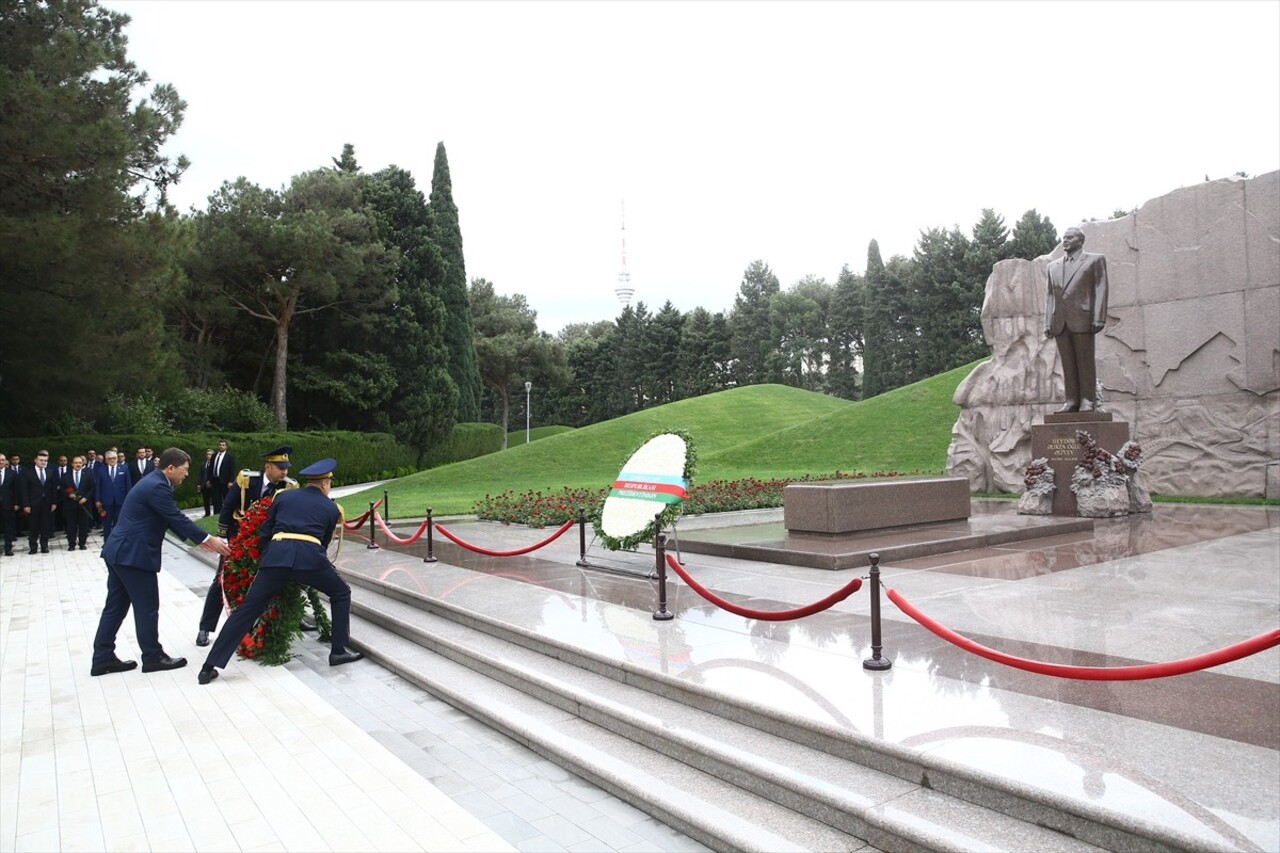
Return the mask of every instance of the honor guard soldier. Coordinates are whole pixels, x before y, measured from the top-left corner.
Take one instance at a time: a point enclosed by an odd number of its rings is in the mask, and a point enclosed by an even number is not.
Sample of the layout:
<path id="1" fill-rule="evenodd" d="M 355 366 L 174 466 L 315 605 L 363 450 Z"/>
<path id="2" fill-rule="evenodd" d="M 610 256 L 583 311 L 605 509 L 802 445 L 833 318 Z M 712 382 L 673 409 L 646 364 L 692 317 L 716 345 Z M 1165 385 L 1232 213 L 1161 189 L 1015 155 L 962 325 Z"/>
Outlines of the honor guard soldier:
<path id="1" fill-rule="evenodd" d="M 284 490 L 297 488 L 298 483 L 286 476 L 290 463 L 291 446 L 285 445 L 263 454 L 263 471 L 241 470 L 229 488 L 219 519 L 218 534 L 229 541 L 235 536 L 247 510 L 258 501 Z M 219 562 L 219 570 L 209 588 L 199 625 L 196 645 L 209 646 L 209 635 L 216 630 L 223 607 L 221 576 L 222 561 Z"/>
<path id="2" fill-rule="evenodd" d="M 350 627 L 350 588 L 337 573 L 326 552 L 341 517 L 341 510 L 329 496 L 336 461 L 327 457 L 299 472 L 306 482 L 304 488 L 282 493 L 275 498 L 260 529 L 260 554 L 259 569 L 242 604 L 233 611 L 222 632 L 218 635 L 198 676 L 199 684 L 207 684 L 219 676 L 218 669 L 226 666 L 239 643 L 259 616 L 270 607 L 272 598 L 291 581 L 310 586 L 330 597 L 333 631 L 329 664 L 334 666 L 361 660 L 363 654 L 346 650 Z"/>

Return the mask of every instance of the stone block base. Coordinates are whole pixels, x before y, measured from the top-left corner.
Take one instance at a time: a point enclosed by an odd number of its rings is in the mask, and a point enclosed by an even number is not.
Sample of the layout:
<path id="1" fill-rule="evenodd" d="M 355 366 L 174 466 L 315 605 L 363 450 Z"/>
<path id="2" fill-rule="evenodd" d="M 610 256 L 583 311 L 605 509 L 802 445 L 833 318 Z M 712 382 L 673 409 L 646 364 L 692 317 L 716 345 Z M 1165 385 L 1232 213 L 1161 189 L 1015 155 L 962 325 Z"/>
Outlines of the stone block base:
<path id="1" fill-rule="evenodd" d="M 1071 478 L 1080 454 L 1080 446 L 1076 438 L 1076 430 L 1083 430 L 1091 434 L 1102 448 L 1114 454 L 1130 439 L 1130 427 L 1129 423 L 1099 419 L 1096 413 L 1079 413 L 1075 419 L 1066 420 L 1066 415 L 1047 416 L 1046 421 L 1053 417 L 1053 422 L 1031 425 L 1031 459 L 1046 458 L 1054 471 L 1053 516 L 1074 516 L 1078 515 L 1076 496 L 1071 490 Z"/>
<path id="2" fill-rule="evenodd" d="M 932 477 L 900 477 L 865 480 L 789 484 L 784 489 L 784 525 L 787 531 L 828 534 L 840 534 L 910 525 L 966 519 L 970 516 L 970 499 L 968 479 L 959 477 L 936 476 Z"/>

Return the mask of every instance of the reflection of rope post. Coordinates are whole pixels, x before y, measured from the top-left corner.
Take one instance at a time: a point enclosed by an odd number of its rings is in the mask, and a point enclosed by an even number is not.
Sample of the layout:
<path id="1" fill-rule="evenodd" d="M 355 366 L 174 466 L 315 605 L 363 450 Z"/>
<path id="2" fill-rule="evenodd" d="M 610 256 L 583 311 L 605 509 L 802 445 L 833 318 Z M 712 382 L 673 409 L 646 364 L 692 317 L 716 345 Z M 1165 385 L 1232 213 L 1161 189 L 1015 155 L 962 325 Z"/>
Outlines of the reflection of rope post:
<path id="1" fill-rule="evenodd" d="M 880 580 L 879 563 L 880 557 L 878 553 L 871 553 L 870 558 L 870 596 L 872 657 L 863 661 L 863 669 L 878 671 L 887 670 L 892 667 L 892 661 L 881 656 L 882 645 L 880 603 Z"/>
<path id="2" fill-rule="evenodd" d="M 376 502 L 370 501 L 368 518 L 370 522 L 369 543 L 366 547 L 367 550 L 376 550 L 380 547 L 376 542 L 376 525 L 375 512 Z"/>
<path id="3" fill-rule="evenodd" d="M 658 621 L 668 621 L 673 619 L 673 614 L 667 610 L 667 580 L 665 550 L 665 543 L 666 537 L 660 531 L 655 534 L 654 546 L 655 550 L 656 570 L 659 587 L 659 595 L 658 610 L 653 613 L 653 620 Z"/>
<path id="4" fill-rule="evenodd" d="M 580 540 L 580 555 L 576 565 L 580 567 L 588 565 L 586 558 L 586 553 L 585 512 L 583 508 L 579 507 L 577 513 L 577 520 L 579 528 Z"/>
<path id="5" fill-rule="evenodd" d="M 433 556 L 433 533 L 432 508 L 427 506 L 426 511 L 427 554 L 422 561 L 426 563 L 434 563 L 439 561 Z"/>

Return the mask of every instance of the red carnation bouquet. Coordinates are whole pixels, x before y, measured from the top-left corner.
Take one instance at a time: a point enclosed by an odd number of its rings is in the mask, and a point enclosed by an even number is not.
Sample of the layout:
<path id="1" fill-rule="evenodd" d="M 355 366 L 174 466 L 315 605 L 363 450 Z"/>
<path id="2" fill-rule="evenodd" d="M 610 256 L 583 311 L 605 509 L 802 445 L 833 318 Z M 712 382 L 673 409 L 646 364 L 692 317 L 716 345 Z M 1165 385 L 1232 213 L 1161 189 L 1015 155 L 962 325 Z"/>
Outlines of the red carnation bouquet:
<path id="1" fill-rule="evenodd" d="M 237 652 L 241 657 L 254 659 L 266 665 L 281 665 L 291 659 L 292 641 L 302 633 L 299 626 L 309 603 L 322 642 L 332 638 L 332 626 L 327 612 L 313 588 L 291 582 L 275 596 L 270 606 L 255 622 L 252 628 L 240 641 Z M 236 534 L 229 542 L 230 553 L 223 562 L 221 582 L 225 604 L 232 611 L 242 604 L 257 573 L 261 556 L 259 545 L 260 528 L 266 518 L 273 499 L 269 497 L 257 501 L 247 509 Z"/>

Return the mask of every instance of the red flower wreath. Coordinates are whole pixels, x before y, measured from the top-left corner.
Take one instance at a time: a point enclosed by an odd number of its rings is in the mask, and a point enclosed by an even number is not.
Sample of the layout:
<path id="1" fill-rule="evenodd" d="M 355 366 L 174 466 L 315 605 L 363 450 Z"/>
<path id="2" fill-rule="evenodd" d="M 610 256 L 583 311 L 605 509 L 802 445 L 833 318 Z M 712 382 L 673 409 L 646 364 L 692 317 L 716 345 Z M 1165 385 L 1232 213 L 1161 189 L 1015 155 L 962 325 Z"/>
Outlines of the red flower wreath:
<path id="1" fill-rule="evenodd" d="M 331 637 L 331 622 L 314 589 L 291 582 L 275 596 L 270 607 L 256 620 L 252 628 L 240 641 L 237 651 L 242 658 L 251 658 L 268 665 L 280 665 L 290 660 L 292 641 L 302 634 L 299 625 L 309 602 L 322 640 L 327 642 Z M 272 503 L 272 498 L 264 498 L 247 509 L 235 536 L 229 541 L 230 553 L 222 566 L 222 587 L 225 604 L 232 611 L 242 604 L 257 573 L 261 554 L 259 548 L 259 531 Z"/>

